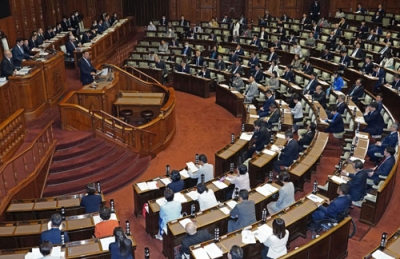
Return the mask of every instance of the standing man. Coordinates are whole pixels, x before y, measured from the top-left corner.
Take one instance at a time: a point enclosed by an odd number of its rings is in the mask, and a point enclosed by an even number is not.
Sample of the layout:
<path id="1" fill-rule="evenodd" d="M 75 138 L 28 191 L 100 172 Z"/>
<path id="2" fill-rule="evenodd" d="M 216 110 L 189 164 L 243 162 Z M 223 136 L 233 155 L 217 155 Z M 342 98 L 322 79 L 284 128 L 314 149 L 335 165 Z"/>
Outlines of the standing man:
<path id="1" fill-rule="evenodd" d="M 80 61 L 79 60 L 80 75 L 80 79 L 82 83 L 82 85 L 86 85 L 92 83 L 96 74 L 96 70 L 93 66 L 89 59 L 90 53 L 89 55 L 89 51 L 85 50 L 87 51 L 84 51 L 83 55 Z"/>
<path id="2" fill-rule="evenodd" d="M 320 10 L 321 8 L 319 3 L 318 0 L 316 0 L 311 4 L 310 11 L 310 16 L 312 20 L 312 21 L 317 22 L 319 18 L 320 14 Z"/>

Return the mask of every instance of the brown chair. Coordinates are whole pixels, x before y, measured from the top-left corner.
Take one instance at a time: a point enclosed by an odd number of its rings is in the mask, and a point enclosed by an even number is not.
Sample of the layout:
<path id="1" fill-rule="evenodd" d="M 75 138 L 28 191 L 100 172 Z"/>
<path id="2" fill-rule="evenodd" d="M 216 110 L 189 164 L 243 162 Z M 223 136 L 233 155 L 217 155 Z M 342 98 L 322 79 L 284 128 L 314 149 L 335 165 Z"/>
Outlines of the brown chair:
<path id="1" fill-rule="evenodd" d="M 122 110 L 122 112 L 121 110 L 119 114 L 124 120 L 124 122 L 129 124 L 130 123 L 130 119 L 133 115 L 133 111 L 131 110 Z"/>
<path id="2" fill-rule="evenodd" d="M 145 123 L 147 123 L 151 121 L 154 115 L 153 111 L 149 110 L 144 110 L 140 112 L 141 117 L 145 120 Z"/>

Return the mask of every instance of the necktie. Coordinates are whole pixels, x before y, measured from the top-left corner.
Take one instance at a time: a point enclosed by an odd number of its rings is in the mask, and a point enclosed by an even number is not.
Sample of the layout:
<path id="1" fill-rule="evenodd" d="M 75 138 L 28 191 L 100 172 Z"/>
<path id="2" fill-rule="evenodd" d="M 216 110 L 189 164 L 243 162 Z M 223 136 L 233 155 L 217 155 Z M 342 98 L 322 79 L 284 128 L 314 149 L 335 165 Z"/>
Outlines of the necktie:
<path id="1" fill-rule="evenodd" d="M 199 66 L 199 60 L 200 58 L 198 56 L 197 60 L 196 65 Z"/>
<path id="2" fill-rule="evenodd" d="M 307 86 L 306 89 L 306 90 L 310 90 L 309 89 L 312 84 L 314 80 L 310 80 L 310 81 Z"/>
<path id="3" fill-rule="evenodd" d="M 251 83 L 245 93 L 246 96 L 252 86 L 253 83 Z"/>
<path id="4" fill-rule="evenodd" d="M 187 51 L 188 48 L 186 47 L 183 54 L 186 55 Z"/>
<path id="5" fill-rule="evenodd" d="M 386 51 L 387 47 L 384 47 L 380 52 L 380 54 L 382 54 Z"/>
<path id="6" fill-rule="evenodd" d="M 352 57 L 355 57 L 357 53 L 358 49 L 355 49 L 352 55 Z"/>
<path id="7" fill-rule="evenodd" d="M 358 86 L 356 86 L 350 94 L 351 97 L 358 88 Z"/>
<path id="8" fill-rule="evenodd" d="M 368 38 L 368 40 L 371 40 L 372 36 L 371 34 Z"/>
<path id="9" fill-rule="evenodd" d="M 237 65 L 233 73 L 234 75 L 238 69 L 238 67 Z"/>

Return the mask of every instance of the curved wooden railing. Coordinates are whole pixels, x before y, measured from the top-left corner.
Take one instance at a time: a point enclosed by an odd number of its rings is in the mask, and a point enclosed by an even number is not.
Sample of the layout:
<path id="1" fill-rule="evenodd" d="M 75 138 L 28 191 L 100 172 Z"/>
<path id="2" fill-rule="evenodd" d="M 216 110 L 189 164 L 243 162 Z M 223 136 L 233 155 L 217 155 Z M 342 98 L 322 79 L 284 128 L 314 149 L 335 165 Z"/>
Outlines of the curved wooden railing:
<path id="1" fill-rule="evenodd" d="M 5 162 L 9 158 L 10 158 L 23 142 L 26 132 L 26 128 L 24 114 L 24 109 L 19 109 L 3 122 L 0 125 L 0 165 Z"/>
<path id="2" fill-rule="evenodd" d="M 5 162 L 0 168 L 0 216 L 6 208 L 9 202 L 13 199 L 17 199 L 33 197 L 41 197 L 45 184 L 52 157 L 55 151 L 55 147 L 56 141 L 53 137 L 53 131 L 51 126 L 54 121 L 50 121 L 44 128 L 30 145 L 24 151 Z"/>
<path id="3" fill-rule="evenodd" d="M 65 129 L 78 130 L 92 130 L 98 135 L 119 144 L 130 148 L 135 152 L 145 155 L 155 155 L 169 145 L 176 131 L 175 112 L 175 108 L 176 100 L 173 88 L 169 88 L 159 83 L 159 82 L 134 68 L 130 67 L 123 69 L 116 66 L 107 64 L 106 66 L 112 69 L 115 75 L 113 82 L 110 82 L 110 86 L 96 91 L 81 90 L 69 92 L 59 104 L 62 126 Z M 149 92 L 161 92 L 166 94 L 158 116 L 147 123 L 141 126 L 136 127 L 125 123 L 119 119 L 113 116 L 113 109 L 112 105 L 117 98 L 118 92 L 124 90 L 128 91 Z"/>

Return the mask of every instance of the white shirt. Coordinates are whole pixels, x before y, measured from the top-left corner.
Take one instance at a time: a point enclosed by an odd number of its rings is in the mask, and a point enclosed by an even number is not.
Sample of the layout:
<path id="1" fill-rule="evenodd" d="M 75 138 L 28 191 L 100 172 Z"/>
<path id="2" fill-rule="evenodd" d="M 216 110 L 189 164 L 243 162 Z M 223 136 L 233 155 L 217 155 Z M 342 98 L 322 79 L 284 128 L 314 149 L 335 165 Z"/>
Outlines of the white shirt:
<path id="1" fill-rule="evenodd" d="M 287 254 L 287 250 L 286 246 L 288 239 L 289 235 L 289 231 L 285 229 L 285 236 L 281 239 L 274 235 L 269 236 L 263 244 L 269 248 L 267 255 L 268 257 L 273 258 L 277 258 L 286 254 Z"/>
<path id="2" fill-rule="evenodd" d="M 231 183 L 235 185 L 234 189 L 238 188 L 238 190 L 245 189 L 249 191 L 250 191 L 250 184 L 249 175 L 247 171 L 245 174 L 241 175 L 240 174 L 235 176 L 228 176 L 227 178 Z M 232 193 L 232 198 L 235 198 L 235 192 Z"/>
<path id="3" fill-rule="evenodd" d="M 207 190 L 209 191 L 205 191 L 201 194 L 199 194 L 198 199 L 200 210 L 201 211 L 207 210 L 207 209 L 215 206 L 218 205 L 218 201 L 217 201 L 214 193 L 213 190 L 209 189 Z"/>

